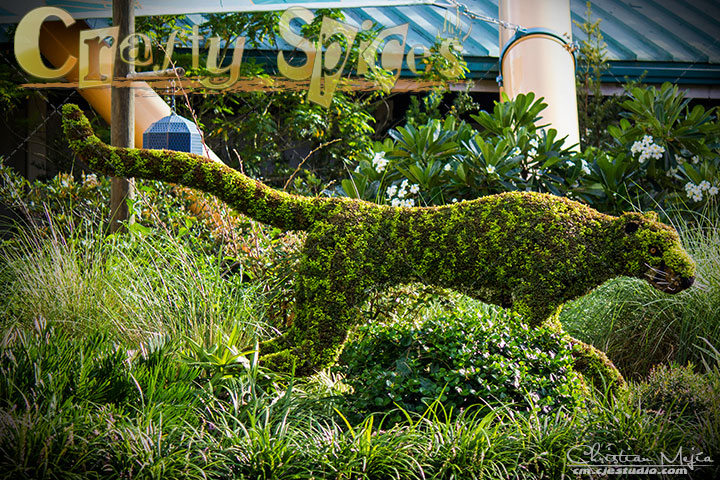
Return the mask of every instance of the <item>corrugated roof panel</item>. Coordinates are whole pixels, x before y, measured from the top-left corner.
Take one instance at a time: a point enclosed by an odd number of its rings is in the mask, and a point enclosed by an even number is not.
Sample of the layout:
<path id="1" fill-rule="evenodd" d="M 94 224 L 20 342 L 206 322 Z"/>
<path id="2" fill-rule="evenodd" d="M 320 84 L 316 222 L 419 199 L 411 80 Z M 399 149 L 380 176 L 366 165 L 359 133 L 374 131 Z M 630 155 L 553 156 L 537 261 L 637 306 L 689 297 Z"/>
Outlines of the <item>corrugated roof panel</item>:
<path id="1" fill-rule="evenodd" d="M 637 57 L 630 48 L 629 48 L 615 37 L 603 34 L 603 40 L 607 45 L 607 51 L 609 58 L 616 59 L 636 59 Z M 575 41 L 584 40 L 586 37 L 574 23 L 573 24 L 573 38 Z M 580 15 L 574 9 L 571 13 L 572 22 L 583 23 L 585 20 L 585 12 Z M 583 0 L 578 0 L 576 1 L 580 2 Z"/>
<path id="2" fill-rule="evenodd" d="M 698 28 L 698 22 L 703 20 L 688 9 L 679 9 L 675 12 L 669 10 L 666 6 L 654 1 L 645 1 L 640 10 L 651 18 L 657 23 L 662 23 L 665 28 L 687 48 L 689 53 L 706 62 L 712 53 L 707 37 L 702 30 Z"/>
<path id="3" fill-rule="evenodd" d="M 647 57 L 637 56 L 641 60 L 680 60 L 690 58 L 694 58 L 702 61 L 703 54 L 687 44 L 678 31 L 670 30 L 671 24 L 677 21 L 674 16 L 661 16 L 657 10 L 653 11 L 646 3 L 638 4 L 628 3 L 617 0 L 595 0 L 593 4 L 597 11 L 597 15 L 602 18 L 602 11 L 609 13 L 603 18 L 613 18 L 612 22 L 604 20 L 601 24 L 601 29 L 610 23 L 617 23 L 627 28 L 635 43 L 642 43 L 652 48 L 652 53 Z"/>
<path id="4" fill-rule="evenodd" d="M 490 50 L 482 42 L 483 35 L 473 34 L 474 27 L 477 23 L 466 17 L 462 16 L 458 19 L 455 11 L 441 8 L 428 6 L 423 9 L 423 13 L 429 20 L 431 24 L 436 25 L 437 35 L 444 37 L 451 37 L 455 36 L 462 39 L 466 38 L 462 43 L 465 55 L 472 51 L 474 56 L 490 56 Z M 412 7 L 402 7 L 406 9 L 412 9 Z"/>
<path id="5" fill-rule="evenodd" d="M 602 20 L 600 27 L 605 38 L 609 37 L 626 46 L 632 53 L 631 58 L 616 57 L 612 54 L 616 52 L 609 51 L 611 59 L 618 60 L 644 60 L 651 59 L 655 61 L 664 61 L 673 60 L 672 56 L 665 50 L 650 40 L 647 35 L 647 31 L 643 28 L 641 23 L 631 18 L 618 18 L 623 14 L 611 5 L 600 5 L 594 1 L 592 9 L 594 19 L 601 18 Z M 638 28 L 643 34 L 638 36 Z M 580 33 L 573 31 L 573 35 L 575 36 Z M 610 22 L 606 19 L 612 19 Z"/>
<path id="6" fill-rule="evenodd" d="M 367 19 L 377 23 L 377 19 L 372 16 L 364 9 L 350 9 L 345 12 L 346 20 L 351 24 L 358 27 Z M 421 29 L 416 29 L 411 26 L 408 31 L 408 35 L 406 41 L 407 44 L 412 45 L 420 43 L 421 44 L 428 44 L 432 42 L 432 38 L 428 38 L 425 31 Z M 389 17 L 394 19 L 392 25 L 398 25 L 404 23 L 400 17 L 394 12 L 388 12 Z"/>

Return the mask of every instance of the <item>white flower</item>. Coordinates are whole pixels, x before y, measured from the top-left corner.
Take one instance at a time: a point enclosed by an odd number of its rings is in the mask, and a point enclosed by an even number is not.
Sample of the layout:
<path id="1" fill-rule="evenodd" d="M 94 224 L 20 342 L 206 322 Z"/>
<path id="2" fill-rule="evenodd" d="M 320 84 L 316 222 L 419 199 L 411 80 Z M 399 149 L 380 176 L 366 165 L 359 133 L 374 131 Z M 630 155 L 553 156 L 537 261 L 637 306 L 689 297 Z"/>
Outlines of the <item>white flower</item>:
<path id="1" fill-rule="evenodd" d="M 703 180 L 698 186 L 702 191 L 706 191 L 710 189 L 712 185 L 706 180 Z"/>
<path id="2" fill-rule="evenodd" d="M 673 167 L 674 168 L 670 168 L 666 173 L 667 178 L 668 177 L 672 177 L 676 175 L 678 173 L 678 169 Z"/>
<path id="3" fill-rule="evenodd" d="M 528 156 L 531 157 L 535 157 L 537 154 L 537 150 L 535 148 L 531 148 L 528 152 Z"/>
<path id="4" fill-rule="evenodd" d="M 493 165 L 488 165 L 486 168 L 488 174 L 493 174 L 496 170 L 495 166 Z"/>
<path id="5" fill-rule="evenodd" d="M 511 156 L 512 155 L 517 155 L 521 152 L 520 148 L 516 146 L 509 152 Z"/>
<path id="6" fill-rule="evenodd" d="M 659 159 L 665 151 L 665 148 L 654 143 L 654 139 L 650 135 L 645 135 L 642 140 L 634 142 L 630 150 L 633 155 L 640 153 L 639 161 L 644 162 L 650 158 Z"/>
<path id="7" fill-rule="evenodd" d="M 692 163 L 695 164 L 699 163 L 701 159 L 700 158 L 698 155 L 694 155 L 691 159 Z"/>
<path id="8" fill-rule="evenodd" d="M 73 178 L 72 175 L 63 173 L 59 173 L 58 175 L 57 173 L 57 178 L 58 178 L 62 187 L 69 187 L 72 182 L 73 182 Z"/>
<path id="9" fill-rule="evenodd" d="M 444 171 L 450 171 L 452 168 L 450 164 L 446 164 L 444 167 Z"/>
<path id="10" fill-rule="evenodd" d="M 386 189 L 386 196 L 389 198 L 394 197 L 397 192 L 398 188 L 397 185 L 392 185 Z"/>
<path id="11" fill-rule="evenodd" d="M 686 194 L 692 201 L 698 202 L 702 201 L 703 197 L 703 192 L 702 188 L 698 185 L 696 185 L 690 182 L 685 185 Z"/>
<path id="12" fill-rule="evenodd" d="M 413 184 L 415 185 L 411 185 L 409 189 L 412 194 L 416 194 L 419 192 L 420 188 L 421 187 L 417 184 Z"/>
<path id="13" fill-rule="evenodd" d="M 529 141 L 529 145 L 535 149 L 538 147 L 538 143 L 537 139 L 534 138 Z"/>
<path id="14" fill-rule="evenodd" d="M 410 199 L 406 199 L 403 204 L 403 206 L 409 207 L 413 207 L 415 204 L 415 200 L 411 198 Z"/>
<path id="15" fill-rule="evenodd" d="M 453 198 L 451 201 L 453 202 L 451 203 L 457 203 L 458 201 L 458 199 L 457 198 Z"/>
<path id="16" fill-rule="evenodd" d="M 373 168 L 378 172 L 382 172 L 385 168 L 389 162 L 385 157 L 385 152 L 376 152 L 373 157 L 372 162 Z"/>
<path id="17" fill-rule="evenodd" d="M 84 187 L 85 186 L 95 186 L 99 185 L 99 183 L 96 174 L 83 174 L 82 178 Z"/>
<path id="18" fill-rule="evenodd" d="M 401 187 L 397 194 L 398 198 L 403 198 L 407 196 L 407 190 L 404 188 L 406 187 Z"/>
<path id="19" fill-rule="evenodd" d="M 400 186 L 402 188 L 407 188 L 409 183 L 407 179 L 403 179 Z"/>
<path id="20" fill-rule="evenodd" d="M 707 194 L 711 196 L 714 196 L 718 194 L 719 190 L 717 186 L 713 186 L 708 189 Z"/>
<path id="21" fill-rule="evenodd" d="M 402 204 L 402 200 L 401 200 L 398 198 L 393 198 L 391 201 L 391 205 L 394 207 L 400 207 Z"/>
<path id="22" fill-rule="evenodd" d="M 589 165 L 586 160 L 582 159 L 581 169 L 583 173 L 583 174 L 587 175 L 591 174 L 591 169 L 590 171 Z"/>

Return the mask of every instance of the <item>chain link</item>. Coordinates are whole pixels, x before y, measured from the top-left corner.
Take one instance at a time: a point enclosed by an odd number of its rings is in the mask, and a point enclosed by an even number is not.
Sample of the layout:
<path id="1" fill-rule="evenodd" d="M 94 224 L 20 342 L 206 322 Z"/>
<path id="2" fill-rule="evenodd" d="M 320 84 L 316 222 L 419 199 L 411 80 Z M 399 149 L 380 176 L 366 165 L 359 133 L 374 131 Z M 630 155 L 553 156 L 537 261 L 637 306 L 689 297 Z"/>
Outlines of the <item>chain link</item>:
<path id="1" fill-rule="evenodd" d="M 471 19 L 483 21 L 488 23 L 495 24 L 507 29 L 522 32 L 528 29 L 520 25 L 508 22 L 480 13 L 470 10 L 466 5 L 461 3 L 456 0 L 447 0 L 451 5 L 436 3 L 431 4 L 443 8 L 454 7 L 462 14 Z"/>
<path id="2" fill-rule="evenodd" d="M 47 115 L 44 118 L 19 144 L 11 153 L 4 157 L 5 159 L 9 159 L 13 156 L 27 144 L 41 128 L 43 128 L 50 119 L 53 116 L 59 112 L 63 105 L 67 103 L 73 96 L 76 92 L 74 88 L 61 103 L 53 107 L 53 110 Z M 20 70 L 16 65 L 14 61 L 10 61 L 0 50 L 0 56 L 28 82 L 30 81 L 24 71 Z M 47 96 L 42 93 L 39 89 L 35 89 L 36 92 L 47 104 L 52 105 Z"/>

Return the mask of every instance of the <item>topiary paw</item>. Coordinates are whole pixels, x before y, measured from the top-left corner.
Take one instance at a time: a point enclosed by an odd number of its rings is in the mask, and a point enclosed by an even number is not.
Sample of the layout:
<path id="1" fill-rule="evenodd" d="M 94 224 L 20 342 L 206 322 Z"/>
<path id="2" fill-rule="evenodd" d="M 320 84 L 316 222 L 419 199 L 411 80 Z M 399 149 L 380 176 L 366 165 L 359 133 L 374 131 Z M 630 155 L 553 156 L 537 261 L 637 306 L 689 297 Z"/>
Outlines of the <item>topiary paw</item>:
<path id="1" fill-rule="evenodd" d="M 570 337 L 572 345 L 572 354 L 574 361 L 574 367 L 575 371 L 583 375 L 594 387 L 603 391 L 607 390 L 614 391 L 626 384 L 623 376 L 608 357 L 603 352 L 592 346 L 574 338 Z"/>

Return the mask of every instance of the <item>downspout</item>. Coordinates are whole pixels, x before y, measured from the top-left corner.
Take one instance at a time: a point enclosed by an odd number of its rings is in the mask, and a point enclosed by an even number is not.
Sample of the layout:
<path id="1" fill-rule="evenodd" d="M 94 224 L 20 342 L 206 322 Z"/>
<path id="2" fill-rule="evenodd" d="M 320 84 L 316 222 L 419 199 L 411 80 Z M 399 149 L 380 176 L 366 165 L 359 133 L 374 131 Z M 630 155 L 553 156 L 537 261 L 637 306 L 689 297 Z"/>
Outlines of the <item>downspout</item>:
<path id="1" fill-rule="evenodd" d="M 511 99 L 522 93 L 535 92 L 536 98 L 543 97 L 548 106 L 542 113 L 540 123 L 557 130 L 559 138 L 566 137 L 565 146 L 575 145 L 579 149 L 579 133 L 575 77 L 575 63 L 572 51 L 572 36 L 569 0 L 499 0 L 499 17 L 502 21 L 522 27 L 526 30 L 517 30 L 500 26 L 500 91 L 505 93 Z"/>

